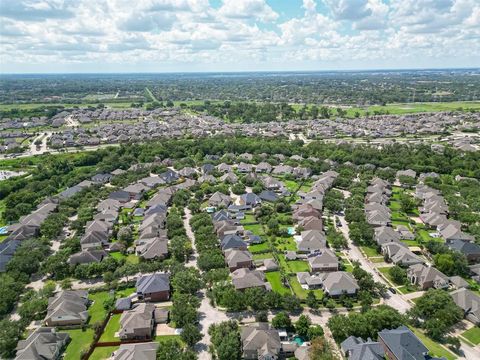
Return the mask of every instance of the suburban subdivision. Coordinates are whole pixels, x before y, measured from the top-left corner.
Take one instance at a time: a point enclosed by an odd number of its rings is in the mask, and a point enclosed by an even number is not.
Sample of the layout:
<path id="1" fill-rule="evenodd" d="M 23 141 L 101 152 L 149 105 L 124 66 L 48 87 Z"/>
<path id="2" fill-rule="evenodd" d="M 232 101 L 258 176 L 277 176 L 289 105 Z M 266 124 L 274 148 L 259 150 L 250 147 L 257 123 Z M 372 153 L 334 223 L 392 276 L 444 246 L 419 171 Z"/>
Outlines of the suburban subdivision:
<path id="1" fill-rule="evenodd" d="M 305 132 L 303 124 L 282 123 L 278 134 L 265 134 L 274 129 L 265 125 L 265 132 L 247 133 L 238 126 L 235 137 L 225 132 L 170 138 L 164 134 L 144 142 L 132 141 L 93 150 L 23 156 L 1 160 L 5 179 L 0 182 L 2 221 L 0 251 L 0 341 L 2 358 L 26 359 L 302 359 L 480 359 L 480 226 L 480 154 L 473 145 L 465 149 L 447 141 L 388 142 L 378 143 L 292 138 L 282 131 Z M 446 118 L 456 130 L 468 118 L 470 128 L 480 124 L 475 116 L 440 115 L 429 121 L 442 123 Z M 195 125 L 209 132 L 222 123 L 212 118 L 185 117 L 182 126 Z M 167 133 L 177 120 L 165 124 Z M 377 131 L 388 131 L 387 124 Z"/>

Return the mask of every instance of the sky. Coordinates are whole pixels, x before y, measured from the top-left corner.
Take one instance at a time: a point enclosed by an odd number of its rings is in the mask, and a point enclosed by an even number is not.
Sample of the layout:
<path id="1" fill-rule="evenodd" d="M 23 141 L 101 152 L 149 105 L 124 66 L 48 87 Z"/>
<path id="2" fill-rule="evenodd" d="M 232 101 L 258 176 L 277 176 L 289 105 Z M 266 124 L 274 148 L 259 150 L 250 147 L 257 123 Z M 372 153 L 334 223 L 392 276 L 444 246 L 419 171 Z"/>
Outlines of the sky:
<path id="1" fill-rule="evenodd" d="M 0 0 L 0 73 L 184 72 L 342 70 L 480 67 L 480 0 Z"/>

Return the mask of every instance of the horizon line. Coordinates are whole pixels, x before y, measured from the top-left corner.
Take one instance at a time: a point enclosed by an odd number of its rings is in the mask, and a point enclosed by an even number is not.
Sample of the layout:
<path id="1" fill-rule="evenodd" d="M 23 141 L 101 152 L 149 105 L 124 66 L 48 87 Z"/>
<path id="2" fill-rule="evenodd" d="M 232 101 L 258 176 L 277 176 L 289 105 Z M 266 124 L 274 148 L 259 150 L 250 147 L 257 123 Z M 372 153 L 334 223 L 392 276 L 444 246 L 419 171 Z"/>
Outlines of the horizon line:
<path id="1" fill-rule="evenodd" d="M 365 72 L 388 71 L 430 71 L 453 70 L 480 70 L 480 67 L 434 67 L 428 68 L 424 67 L 414 68 L 408 67 L 406 68 L 365 68 L 353 69 L 319 70 L 236 70 L 214 71 L 173 71 L 127 72 L 76 72 L 0 72 L 0 76 L 23 75 L 102 75 L 106 74 L 113 75 L 137 75 L 172 74 L 232 74 L 255 73 L 317 73 L 340 72 Z"/>

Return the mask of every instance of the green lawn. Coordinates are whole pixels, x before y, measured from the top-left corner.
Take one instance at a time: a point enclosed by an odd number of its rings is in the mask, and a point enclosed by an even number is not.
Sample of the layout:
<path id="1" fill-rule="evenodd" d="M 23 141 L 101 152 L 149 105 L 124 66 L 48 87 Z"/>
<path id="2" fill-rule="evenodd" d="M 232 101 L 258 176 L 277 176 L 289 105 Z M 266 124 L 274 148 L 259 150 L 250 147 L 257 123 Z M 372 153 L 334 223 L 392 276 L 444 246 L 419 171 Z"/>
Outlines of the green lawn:
<path id="1" fill-rule="evenodd" d="M 431 356 L 440 357 L 444 357 L 448 360 L 453 360 L 457 358 L 454 354 L 447 349 L 443 347 L 438 343 L 432 340 L 422 333 L 420 330 L 416 329 L 412 329 L 412 330 L 415 334 L 423 343 L 429 350 Z"/>
<path id="2" fill-rule="evenodd" d="M 302 272 L 307 272 L 310 270 L 308 262 L 300 260 L 295 260 L 293 261 L 286 261 L 287 266 L 290 271 L 291 272 L 295 273 Z"/>
<path id="3" fill-rule="evenodd" d="M 266 259 L 273 258 L 273 254 L 270 252 L 266 252 L 268 253 L 254 254 L 253 255 L 253 259 L 256 260 L 262 260 Z"/>
<path id="4" fill-rule="evenodd" d="M 302 300 L 305 300 L 309 291 L 302 288 L 296 277 L 297 276 L 292 276 L 289 278 L 289 282 L 292 288 L 292 289 L 297 297 Z M 323 291 L 320 289 L 315 289 L 317 290 L 312 290 L 317 299 L 321 300 L 323 297 Z"/>
<path id="5" fill-rule="evenodd" d="M 365 253 L 367 257 L 372 257 L 379 256 L 382 255 L 378 253 L 375 247 L 360 246 L 361 250 Z"/>
<path id="6" fill-rule="evenodd" d="M 419 241 L 413 240 L 401 240 L 401 242 L 410 247 L 411 246 L 419 246 L 421 245 L 417 242 Z"/>
<path id="7" fill-rule="evenodd" d="M 252 224 L 248 225 L 244 225 L 244 229 L 247 230 L 248 230 L 257 235 L 263 235 L 264 233 L 263 228 L 261 224 Z"/>
<path id="8" fill-rule="evenodd" d="M 75 329 L 73 330 L 67 330 L 61 332 L 66 332 L 71 336 L 71 340 L 66 349 L 65 353 L 64 360 L 78 360 L 82 351 L 87 350 L 92 342 L 94 337 L 94 333 L 93 329 L 87 329 L 83 332 L 82 329 Z"/>
<path id="9" fill-rule="evenodd" d="M 417 287 L 412 285 L 407 285 L 409 286 L 401 286 L 396 289 L 402 294 L 407 294 L 421 290 Z"/>
<path id="10" fill-rule="evenodd" d="M 424 229 L 417 229 L 417 233 L 421 238 L 423 242 L 427 242 L 431 240 L 437 241 L 439 240 L 430 236 L 428 231 Z"/>
<path id="11" fill-rule="evenodd" d="M 373 263 L 380 263 L 385 262 L 385 261 L 384 257 L 372 257 L 368 259 L 370 260 L 368 261 L 371 261 Z"/>
<path id="12" fill-rule="evenodd" d="M 120 346 L 108 346 L 106 347 L 96 347 L 94 351 L 90 357 L 89 356 L 89 360 L 105 360 L 110 358 L 113 352 L 117 350 Z"/>
<path id="13" fill-rule="evenodd" d="M 120 330 L 120 320 L 121 314 L 115 314 L 110 317 L 110 318 L 101 336 L 99 341 L 101 342 L 105 342 L 116 341 L 120 339 L 114 335 L 114 334 Z"/>
<path id="14" fill-rule="evenodd" d="M 112 252 L 111 251 L 110 256 L 117 260 L 121 260 L 127 258 L 125 257 L 127 256 L 122 253 L 117 251 L 118 252 Z"/>
<path id="15" fill-rule="evenodd" d="M 381 267 L 376 269 L 381 272 L 389 281 L 393 283 L 393 281 L 390 275 L 389 271 L 390 267 Z"/>
<path id="16" fill-rule="evenodd" d="M 472 328 L 462 333 L 463 338 L 464 337 L 471 342 L 476 345 L 480 344 L 480 327 L 476 326 L 477 327 L 472 327 Z"/>
<path id="17" fill-rule="evenodd" d="M 172 339 L 177 341 L 180 345 L 184 346 L 185 344 L 181 338 L 181 336 L 179 335 L 164 335 L 162 336 L 155 336 L 154 341 L 159 343 L 167 341 Z"/>
<path id="18" fill-rule="evenodd" d="M 281 251 L 295 251 L 297 250 L 297 246 L 295 240 L 290 236 L 288 237 L 278 237 L 276 240 L 276 248 Z"/>
<path id="19" fill-rule="evenodd" d="M 257 222 L 253 214 L 246 214 L 244 219 L 242 220 L 241 221 L 242 224 L 254 223 Z"/>
<path id="20" fill-rule="evenodd" d="M 345 264 L 345 271 L 348 272 L 352 273 L 353 271 L 353 266 L 349 264 Z"/>
<path id="21" fill-rule="evenodd" d="M 116 297 L 119 298 L 126 297 L 134 293 L 136 289 L 134 288 L 136 287 L 132 287 L 121 290 L 120 290 L 116 292 Z"/>
<path id="22" fill-rule="evenodd" d="M 284 286 L 281 280 L 280 273 L 281 272 L 276 271 L 274 272 L 268 272 L 265 274 L 266 278 L 271 285 L 272 286 L 272 290 L 283 295 L 284 294 L 291 294 L 291 293 L 290 289 Z"/>
<path id="23" fill-rule="evenodd" d="M 300 184 L 295 181 L 291 180 L 282 180 L 286 187 L 291 193 L 296 192 L 299 188 Z"/>
<path id="24" fill-rule="evenodd" d="M 266 242 L 266 241 L 262 243 L 249 246 L 248 249 L 251 253 L 257 253 L 266 251 L 270 250 L 270 248 L 268 242 Z"/>
<path id="25" fill-rule="evenodd" d="M 126 258 L 126 262 L 132 264 L 138 264 L 140 260 L 140 259 L 137 255 L 133 254 L 129 254 Z"/>
<path id="26" fill-rule="evenodd" d="M 393 211 L 400 211 L 401 209 L 401 204 L 397 201 L 390 201 L 389 206 L 389 208 Z"/>
<path id="27" fill-rule="evenodd" d="M 107 313 L 104 307 L 104 301 L 108 299 L 110 296 L 108 292 L 104 291 L 105 292 L 100 292 L 89 294 L 89 299 L 94 302 L 91 305 L 88 310 L 90 317 L 89 323 L 92 324 L 105 319 Z"/>

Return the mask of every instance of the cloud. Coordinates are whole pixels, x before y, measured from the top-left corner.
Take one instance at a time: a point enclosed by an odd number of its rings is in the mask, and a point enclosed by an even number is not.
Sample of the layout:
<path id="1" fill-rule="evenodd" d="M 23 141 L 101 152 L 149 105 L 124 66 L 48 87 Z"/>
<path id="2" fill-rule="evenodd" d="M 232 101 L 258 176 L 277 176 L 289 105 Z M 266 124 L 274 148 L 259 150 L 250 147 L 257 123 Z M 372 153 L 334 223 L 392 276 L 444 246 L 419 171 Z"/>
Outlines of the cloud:
<path id="1" fill-rule="evenodd" d="M 328 6 L 332 13 L 335 18 L 341 20 L 359 20 L 371 15 L 372 11 L 368 6 L 368 0 L 324 0 L 324 3 Z"/>
<path id="2" fill-rule="evenodd" d="M 175 20 L 175 16 L 169 13 L 155 13 L 151 14 L 133 13 L 127 18 L 121 21 L 120 22 L 118 28 L 121 30 L 129 32 L 148 32 L 153 31 L 166 30 L 170 29 Z"/>
<path id="3" fill-rule="evenodd" d="M 42 1 L 24 0 L 3 0 L 0 4 L 0 12 L 1 16 L 13 19 L 27 21 L 44 21 L 48 19 L 68 19 L 74 17 L 74 13 L 73 9 L 74 2 L 69 0 L 67 1 L 62 1 L 46 0 Z"/>
<path id="4" fill-rule="evenodd" d="M 255 19 L 260 20 L 265 22 L 269 21 L 273 21 L 278 18 L 278 14 L 263 0 L 244 0 L 240 1 L 236 0 L 225 0 L 219 12 L 222 15 L 228 18 L 239 19 Z"/>
<path id="5" fill-rule="evenodd" d="M 310 0 L 296 1 L 298 9 L 295 16 L 290 15 L 290 1 L 244 0 L 223 0 L 219 6 L 213 6 L 209 0 L 70 0 L 0 0 L 0 55 L 2 59 L 2 71 L 41 70 L 48 64 L 81 69 L 111 69 L 105 64 L 116 63 L 119 71 L 123 68 L 133 71 L 138 64 L 144 64 L 139 70 L 162 71 L 167 63 L 170 70 L 194 70 L 281 69 L 302 69 L 306 66 L 313 69 L 334 68 L 376 67 L 380 64 L 391 67 L 416 66 L 420 58 L 422 63 L 472 65 L 477 66 L 480 55 L 480 5 L 478 0 Z"/>

